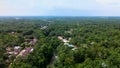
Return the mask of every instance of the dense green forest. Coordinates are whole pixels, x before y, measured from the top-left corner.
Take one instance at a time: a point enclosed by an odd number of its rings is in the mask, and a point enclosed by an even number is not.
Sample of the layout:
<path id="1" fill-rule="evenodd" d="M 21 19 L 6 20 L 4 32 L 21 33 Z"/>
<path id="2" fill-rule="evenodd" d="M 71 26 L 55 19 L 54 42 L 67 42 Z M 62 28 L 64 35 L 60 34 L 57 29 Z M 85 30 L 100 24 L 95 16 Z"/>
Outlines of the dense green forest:
<path id="1" fill-rule="evenodd" d="M 118 17 L 18 17 L 20 18 L 14 17 L 0 17 L 0 68 L 120 68 L 120 18 Z"/>

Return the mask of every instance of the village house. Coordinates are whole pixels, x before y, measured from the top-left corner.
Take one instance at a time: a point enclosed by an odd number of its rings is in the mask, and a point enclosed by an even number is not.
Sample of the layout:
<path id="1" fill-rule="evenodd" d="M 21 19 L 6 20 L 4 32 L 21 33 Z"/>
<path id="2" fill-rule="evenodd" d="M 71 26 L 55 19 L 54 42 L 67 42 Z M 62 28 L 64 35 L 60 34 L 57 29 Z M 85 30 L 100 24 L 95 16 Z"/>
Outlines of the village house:
<path id="1" fill-rule="evenodd" d="M 25 56 L 29 54 L 29 53 L 33 51 L 33 48 L 32 47 L 28 47 L 28 49 L 27 47 L 23 53 L 23 56 Z"/>
<path id="2" fill-rule="evenodd" d="M 58 35 L 58 39 L 61 40 L 63 39 L 63 37 L 59 36 Z"/>
<path id="3" fill-rule="evenodd" d="M 70 42 L 68 40 L 64 39 L 61 40 L 65 43 Z"/>
<path id="4" fill-rule="evenodd" d="M 6 50 L 8 52 L 12 50 L 12 48 L 11 47 L 7 47 Z"/>
<path id="5" fill-rule="evenodd" d="M 17 57 L 20 56 L 24 56 L 24 57 L 33 51 L 33 48 L 31 47 L 29 47 L 21 51 Z"/>
<path id="6" fill-rule="evenodd" d="M 28 43 L 31 45 L 35 45 L 37 43 L 37 39 L 35 38 Z"/>
<path id="7" fill-rule="evenodd" d="M 14 51 L 20 51 L 21 47 L 19 46 L 15 46 L 14 49 Z"/>

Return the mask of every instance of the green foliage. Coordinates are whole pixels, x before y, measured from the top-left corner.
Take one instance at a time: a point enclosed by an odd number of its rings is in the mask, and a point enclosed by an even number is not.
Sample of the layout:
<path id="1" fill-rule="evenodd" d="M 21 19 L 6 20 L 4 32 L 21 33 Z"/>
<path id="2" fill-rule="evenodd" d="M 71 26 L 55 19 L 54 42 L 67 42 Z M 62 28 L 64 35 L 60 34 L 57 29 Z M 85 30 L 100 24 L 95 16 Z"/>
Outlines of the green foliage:
<path id="1" fill-rule="evenodd" d="M 26 18 L 22 18 L 18 20 L 17 20 L 13 18 L 0 18 L 0 67 L 3 68 L 8 68 L 11 64 L 11 68 L 120 68 L 120 43 L 119 45 L 120 39 L 120 22 L 119 18 L 111 18 L 113 17 L 107 18 L 102 18 L 96 17 L 98 18 L 78 17 L 54 17 L 52 18 Z M 10 57 L 7 51 L 6 50 L 7 47 L 11 47 L 13 51 L 14 50 L 14 46 L 21 46 L 21 50 L 26 48 L 27 47 L 34 47 L 34 48 L 33 52 L 32 52 L 25 57 L 18 58 L 14 55 Z M 62 41 L 56 37 L 61 36 L 66 39 L 71 41 L 69 43 L 74 45 L 78 48 L 75 50 L 71 50 L 74 48 L 71 48 L 65 45 Z M 33 46 L 29 45 L 30 41 L 34 38 L 37 38 L 37 42 L 38 43 Z M 16 58 L 16 61 L 13 60 Z"/>

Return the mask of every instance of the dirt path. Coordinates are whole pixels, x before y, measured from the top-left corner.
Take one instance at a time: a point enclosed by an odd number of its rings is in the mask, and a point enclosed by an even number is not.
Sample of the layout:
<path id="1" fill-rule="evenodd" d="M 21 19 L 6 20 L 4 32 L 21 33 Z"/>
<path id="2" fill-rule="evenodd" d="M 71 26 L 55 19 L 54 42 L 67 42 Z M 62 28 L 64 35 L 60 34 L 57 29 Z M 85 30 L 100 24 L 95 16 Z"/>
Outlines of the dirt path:
<path id="1" fill-rule="evenodd" d="M 50 65 L 52 65 L 57 58 L 56 59 L 57 54 L 54 52 L 50 62 Z"/>

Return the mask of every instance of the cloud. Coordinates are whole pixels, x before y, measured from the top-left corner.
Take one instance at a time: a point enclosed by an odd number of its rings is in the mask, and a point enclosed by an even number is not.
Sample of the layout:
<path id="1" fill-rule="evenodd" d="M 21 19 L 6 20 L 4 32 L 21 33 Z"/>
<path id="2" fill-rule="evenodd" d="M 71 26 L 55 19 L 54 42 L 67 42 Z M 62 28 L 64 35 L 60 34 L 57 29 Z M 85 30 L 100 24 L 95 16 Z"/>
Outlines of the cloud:
<path id="1" fill-rule="evenodd" d="M 53 10 L 58 9 L 71 9 L 76 10 L 74 9 L 79 10 L 81 10 L 92 9 L 96 7 L 97 6 L 94 6 L 95 1 L 93 0 L 89 1 L 91 0 L 82 0 L 84 1 L 78 0 L 39 0 L 41 1 L 36 0 L 37 7 L 39 7 L 39 9 Z"/>
<path id="2" fill-rule="evenodd" d="M 56 15 L 60 13 L 61 12 L 63 13 L 64 11 L 64 14 L 69 12 L 69 14 L 72 14 L 73 11 L 77 12 L 84 11 L 84 10 L 87 11 L 96 9 L 96 6 L 94 6 L 95 2 L 94 4 L 95 0 L 0 0 L 0 15 L 3 14 L 9 14 L 7 15 L 12 14 L 16 14 L 20 15 L 23 14 L 21 13 L 26 14 L 24 13 L 29 14 L 27 13 L 32 14 L 36 14 L 38 13 L 39 15 L 43 14 L 48 15 L 46 14 L 51 14 L 52 12 L 52 14 L 56 13 Z"/>
<path id="3" fill-rule="evenodd" d="M 96 0 L 96 2 L 103 3 L 103 4 L 106 3 L 104 4 L 116 3 L 120 3 L 120 0 Z"/>
<path id="4" fill-rule="evenodd" d="M 13 10 L 24 9 L 22 10 L 26 9 L 30 9 L 34 8 L 34 0 L 0 0 L 0 9 L 3 10 L 10 9 L 8 10 Z"/>
<path id="5" fill-rule="evenodd" d="M 120 0 L 96 0 L 96 2 L 103 5 L 103 6 L 112 7 L 117 7 L 115 8 L 120 7 Z"/>
<path id="6" fill-rule="evenodd" d="M 0 15 L 28 15 L 32 14 L 30 15 L 34 14 L 33 10 L 35 6 L 35 5 L 34 1 L 36 0 L 0 0 Z M 41 11 L 41 13 L 42 13 L 42 12 Z"/>
<path id="7" fill-rule="evenodd" d="M 0 0 L 0 15 L 67 15 L 65 14 L 70 15 L 79 15 L 84 14 L 89 15 L 90 13 L 90 15 L 94 14 L 92 15 L 97 14 L 95 15 L 100 14 L 104 14 L 104 15 L 108 13 L 109 12 L 108 16 L 110 14 L 111 14 L 112 11 L 114 15 L 115 14 L 117 13 L 118 14 L 120 10 L 119 9 L 118 7 L 120 7 L 120 0 Z"/>

